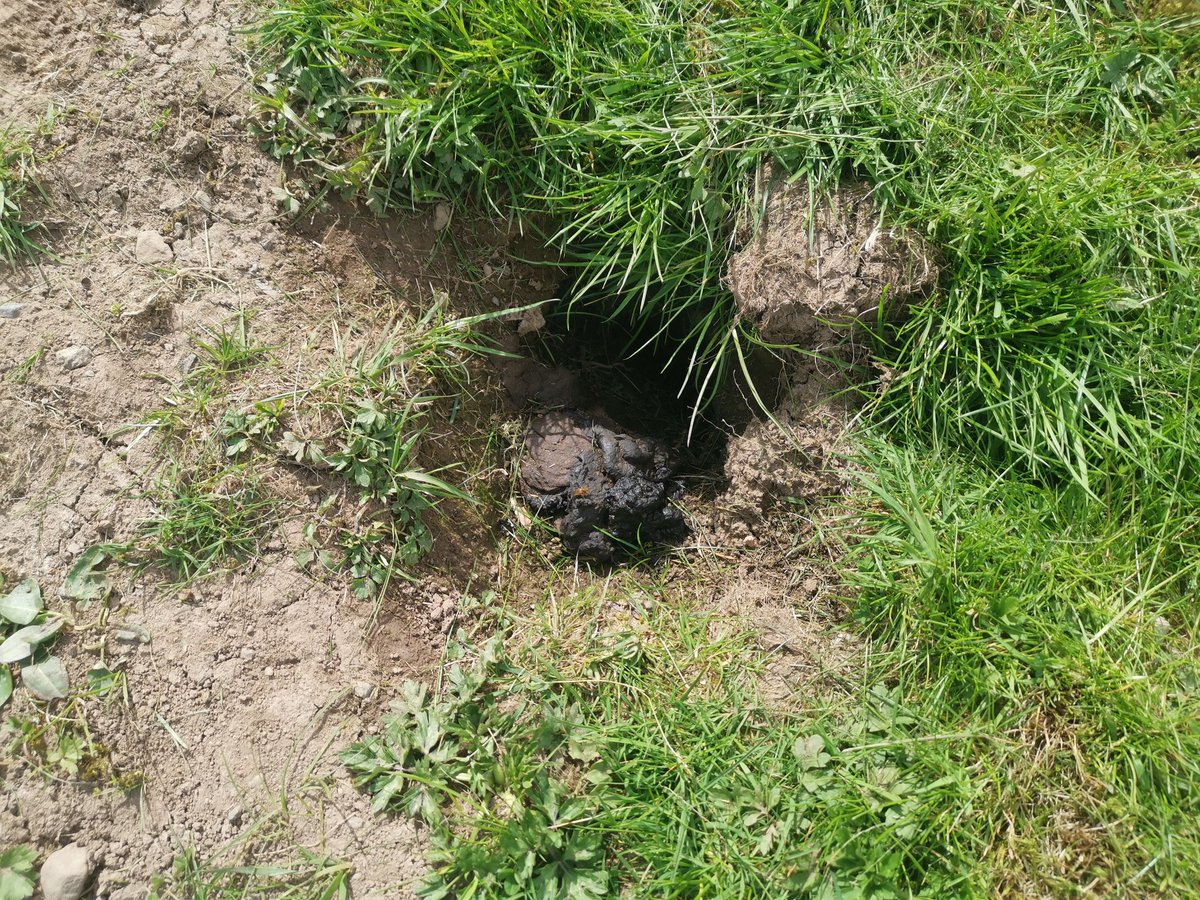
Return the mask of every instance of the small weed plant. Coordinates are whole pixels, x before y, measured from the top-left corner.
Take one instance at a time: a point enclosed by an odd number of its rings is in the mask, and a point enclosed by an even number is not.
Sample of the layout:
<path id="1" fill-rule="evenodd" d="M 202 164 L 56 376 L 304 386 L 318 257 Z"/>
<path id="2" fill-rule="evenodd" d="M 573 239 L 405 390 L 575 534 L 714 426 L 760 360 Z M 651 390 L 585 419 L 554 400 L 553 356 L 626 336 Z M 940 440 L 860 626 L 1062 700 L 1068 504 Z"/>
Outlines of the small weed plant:
<path id="1" fill-rule="evenodd" d="M 33 150 L 25 137 L 11 129 L 0 132 L 0 261 L 12 265 L 36 256 L 43 249 L 34 241 L 41 224 L 29 220 L 26 214 L 26 202 L 39 194 L 35 174 L 35 158 Z"/>
<path id="2" fill-rule="evenodd" d="M 28 845 L 7 846 L 0 853 L 0 895 L 8 900 L 25 900 L 33 896 L 37 878 L 35 867 L 38 855 L 36 849 Z"/>
<path id="3" fill-rule="evenodd" d="M 352 866 L 297 845 L 282 822 L 271 818 L 255 823 L 242 835 L 208 855 L 190 847 L 184 848 L 176 855 L 169 871 L 151 879 L 149 900 L 332 900 L 349 900 Z"/>
<path id="4" fill-rule="evenodd" d="M 271 352 L 252 338 L 248 313 L 220 327 L 206 330 L 196 342 L 197 361 L 160 410 L 149 417 L 143 427 L 160 431 L 173 458 L 152 494 L 159 509 L 125 554 L 142 566 L 161 566 L 180 584 L 219 568 L 248 561 L 280 520 L 284 503 L 273 487 L 285 469 L 324 486 L 327 494 L 303 532 L 304 544 L 295 555 L 302 569 L 320 561 L 318 572 L 347 572 L 356 596 L 378 601 L 394 577 L 404 577 L 433 546 L 427 516 L 444 499 L 473 504 L 472 496 L 446 479 L 445 467 L 426 467 L 419 456 L 429 414 L 470 382 L 470 357 L 494 351 L 477 328 L 493 315 L 454 320 L 445 315 L 446 297 L 439 297 L 419 320 L 396 323 L 355 350 L 346 347 L 351 334 L 334 328 L 332 362 L 310 382 L 263 399 L 251 399 L 258 375 L 271 364 Z"/>

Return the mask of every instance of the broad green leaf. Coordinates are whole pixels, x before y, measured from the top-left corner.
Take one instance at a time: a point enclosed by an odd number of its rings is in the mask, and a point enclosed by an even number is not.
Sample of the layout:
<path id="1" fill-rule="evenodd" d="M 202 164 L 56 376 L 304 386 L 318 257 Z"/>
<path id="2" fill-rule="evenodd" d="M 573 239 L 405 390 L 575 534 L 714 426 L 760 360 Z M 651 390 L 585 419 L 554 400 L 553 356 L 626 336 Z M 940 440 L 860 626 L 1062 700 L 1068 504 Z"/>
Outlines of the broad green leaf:
<path id="1" fill-rule="evenodd" d="M 831 756 L 826 752 L 824 739 L 819 735 L 813 735 L 806 738 L 802 737 L 797 739 L 793 746 L 793 753 L 804 769 L 822 768 L 831 760 Z"/>
<path id="2" fill-rule="evenodd" d="M 43 603 L 40 588 L 35 580 L 28 579 L 18 584 L 16 588 L 0 599 L 0 616 L 15 624 L 28 625 L 43 608 Z"/>
<path id="3" fill-rule="evenodd" d="M 12 695 L 13 687 L 13 681 L 11 671 L 7 665 L 0 665 L 0 706 L 4 705 Z"/>
<path id="4" fill-rule="evenodd" d="M 26 900 L 33 895 L 35 883 L 32 876 L 38 853 L 31 846 L 19 845 L 0 851 L 0 900 Z"/>
<path id="5" fill-rule="evenodd" d="M 63 699 L 67 694 L 69 683 L 68 675 L 64 665 L 57 657 L 50 657 L 41 663 L 34 665 L 24 666 L 21 671 L 22 682 L 33 695 L 43 700 Z"/>
<path id="6" fill-rule="evenodd" d="M 65 598 L 73 600 L 98 600 L 106 596 L 111 587 L 108 577 L 98 569 L 109 559 L 103 546 L 96 545 L 85 550 L 67 575 L 60 593 Z"/>
<path id="7" fill-rule="evenodd" d="M 22 661 L 32 655 L 33 648 L 50 638 L 60 630 L 64 624 L 63 620 L 59 619 L 52 622 L 39 625 L 33 625 L 20 629 L 14 633 L 0 645 L 0 664 Z"/>
<path id="8" fill-rule="evenodd" d="M 96 693 L 104 694 L 109 692 L 117 685 L 119 676 L 103 665 L 95 665 L 86 674 L 89 690 Z"/>
<path id="9" fill-rule="evenodd" d="M 1127 47 L 1113 53 L 1104 61 L 1100 80 L 1107 85 L 1115 85 L 1122 80 L 1140 56 L 1139 49 L 1132 47 Z"/>

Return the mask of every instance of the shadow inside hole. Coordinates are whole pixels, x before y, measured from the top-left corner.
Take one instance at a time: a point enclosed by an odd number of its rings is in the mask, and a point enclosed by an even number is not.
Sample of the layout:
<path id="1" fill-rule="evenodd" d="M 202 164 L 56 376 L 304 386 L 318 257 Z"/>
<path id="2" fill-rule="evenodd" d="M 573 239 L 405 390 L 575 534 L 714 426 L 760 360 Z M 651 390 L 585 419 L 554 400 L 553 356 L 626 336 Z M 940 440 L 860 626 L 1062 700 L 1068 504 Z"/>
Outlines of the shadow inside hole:
<path id="1" fill-rule="evenodd" d="M 540 363 L 573 371 L 577 386 L 575 405 L 583 411 L 602 415 L 630 433 L 663 440 L 679 463 L 678 474 L 685 479 L 719 480 L 723 466 L 727 439 L 763 413 L 732 350 L 724 370 L 704 384 L 706 370 L 693 361 L 688 327 L 679 321 L 657 328 L 637 319 L 629 309 L 613 315 L 602 303 L 585 298 L 543 307 L 546 322 L 527 349 Z M 773 410 L 783 381 L 783 360 L 759 346 L 744 346 L 746 368 L 764 405 Z"/>

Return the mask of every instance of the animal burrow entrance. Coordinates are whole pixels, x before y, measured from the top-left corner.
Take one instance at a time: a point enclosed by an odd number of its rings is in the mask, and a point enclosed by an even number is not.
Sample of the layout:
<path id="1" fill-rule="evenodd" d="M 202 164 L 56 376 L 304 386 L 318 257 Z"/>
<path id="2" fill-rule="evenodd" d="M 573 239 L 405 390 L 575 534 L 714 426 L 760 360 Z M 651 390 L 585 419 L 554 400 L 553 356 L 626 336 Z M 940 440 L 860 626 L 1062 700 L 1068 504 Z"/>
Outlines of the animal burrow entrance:
<path id="1" fill-rule="evenodd" d="M 511 394 L 535 410 L 526 435 L 520 487 L 525 501 L 534 513 L 554 523 L 567 551 L 585 560 L 610 561 L 675 543 L 687 536 L 688 529 L 678 503 L 684 494 L 713 489 L 720 479 L 730 423 L 717 412 L 719 404 L 702 405 L 697 378 L 688 371 L 689 357 L 681 348 L 685 336 L 668 329 L 657 335 L 638 328 L 630 315 L 602 316 L 587 302 L 547 304 L 534 318 L 536 329 L 525 320 L 521 351 L 531 359 L 506 373 Z"/>

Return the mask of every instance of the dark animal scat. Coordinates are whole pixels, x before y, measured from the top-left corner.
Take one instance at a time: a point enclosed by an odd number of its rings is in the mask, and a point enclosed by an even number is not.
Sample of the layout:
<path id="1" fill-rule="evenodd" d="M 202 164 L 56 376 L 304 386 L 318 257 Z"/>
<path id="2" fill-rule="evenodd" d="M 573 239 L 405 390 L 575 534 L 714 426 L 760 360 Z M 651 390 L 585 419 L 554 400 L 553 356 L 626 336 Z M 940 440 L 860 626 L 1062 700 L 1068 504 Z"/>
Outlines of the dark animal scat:
<path id="1" fill-rule="evenodd" d="M 655 439 L 623 432 L 611 425 L 574 409 L 540 415 L 530 423 L 522 469 L 522 491 L 527 504 L 536 514 L 553 520 L 567 550 L 582 558 L 607 561 L 619 554 L 623 545 L 637 545 L 675 540 L 687 533 L 682 514 L 671 503 L 681 495 L 682 487 L 673 480 L 673 468 L 666 445 Z"/>

